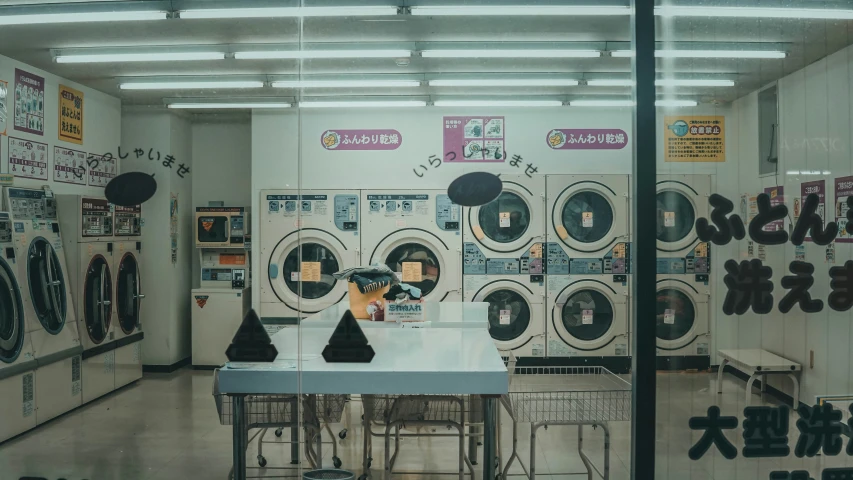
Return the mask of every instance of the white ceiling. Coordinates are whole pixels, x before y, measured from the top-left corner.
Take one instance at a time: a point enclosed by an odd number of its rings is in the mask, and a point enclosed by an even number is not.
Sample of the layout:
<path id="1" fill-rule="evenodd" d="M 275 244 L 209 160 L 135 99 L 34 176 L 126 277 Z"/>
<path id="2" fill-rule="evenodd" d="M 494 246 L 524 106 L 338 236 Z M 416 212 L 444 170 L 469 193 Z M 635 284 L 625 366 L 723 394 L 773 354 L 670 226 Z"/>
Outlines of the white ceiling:
<path id="1" fill-rule="evenodd" d="M 398 66 L 393 59 L 285 60 L 226 60 L 209 61 L 93 64 L 57 64 L 52 61 L 51 49 L 90 47 L 116 47 L 217 45 L 229 52 L 244 44 L 333 43 L 486 42 L 582 42 L 600 49 L 625 48 L 630 40 L 630 17 L 423 17 L 400 15 L 392 17 L 241 19 L 194 20 L 177 18 L 155 21 L 7 26 L 0 28 L 0 53 L 121 98 L 126 104 L 163 105 L 163 98 L 198 97 L 224 99 L 297 95 L 295 91 L 268 88 L 240 91 L 119 91 L 118 84 L 122 79 L 147 76 L 223 76 L 240 75 L 270 79 L 278 75 L 326 76 L 403 74 L 430 78 L 450 73 L 483 74 L 517 73 L 564 74 L 566 78 L 628 78 L 632 62 L 627 58 L 555 59 L 442 59 L 412 57 L 408 66 Z M 765 43 L 788 52 L 787 58 L 778 60 L 687 59 L 659 60 L 659 75 L 668 78 L 724 78 L 737 81 L 734 87 L 675 88 L 666 90 L 682 97 L 707 102 L 729 102 L 853 43 L 853 21 L 716 18 L 657 18 L 660 48 L 728 44 L 734 49 L 748 49 Z M 305 90 L 303 95 L 415 95 L 419 96 L 474 95 L 551 95 L 568 99 L 601 95 L 629 95 L 630 89 L 580 86 L 553 88 L 450 88 L 428 87 L 387 89 Z M 725 3 L 731 5 L 786 6 L 784 0 Z"/>

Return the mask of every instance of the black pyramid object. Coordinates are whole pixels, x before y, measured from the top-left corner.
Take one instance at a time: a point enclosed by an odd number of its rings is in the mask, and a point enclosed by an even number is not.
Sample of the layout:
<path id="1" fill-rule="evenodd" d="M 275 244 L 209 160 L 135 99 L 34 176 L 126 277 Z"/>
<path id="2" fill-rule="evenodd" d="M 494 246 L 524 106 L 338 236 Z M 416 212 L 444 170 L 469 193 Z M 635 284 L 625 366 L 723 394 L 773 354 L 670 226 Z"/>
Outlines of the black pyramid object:
<path id="1" fill-rule="evenodd" d="M 250 310 L 245 317 L 242 322 L 225 353 L 230 362 L 270 362 L 274 361 L 278 353 L 258 316 L 254 310 Z"/>
<path id="2" fill-rule="evenodd" d="M 323 356 L 326 361 L 330 363 L 370 363 L 375 355 L 373 348 L 369 345 L 365 336 L 357 321 L 349 309 L 347 310 L 342 317 L 329 340 L 328 344 L 323 351 Z"/>

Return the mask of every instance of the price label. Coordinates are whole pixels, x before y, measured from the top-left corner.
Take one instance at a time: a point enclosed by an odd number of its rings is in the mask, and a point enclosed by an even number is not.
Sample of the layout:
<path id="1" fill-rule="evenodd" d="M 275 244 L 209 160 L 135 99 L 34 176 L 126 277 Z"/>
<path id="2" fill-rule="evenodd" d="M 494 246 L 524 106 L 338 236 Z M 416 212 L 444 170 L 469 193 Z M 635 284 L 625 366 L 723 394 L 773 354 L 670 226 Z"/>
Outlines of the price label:
<path id="1" fill-rule="evenodd" d="M 664 212 L 664 226 L 667 227 L 674 227 L 675 225 L 675 212 L 671 212 L 667 211 L 668 212 Z"/>
<path id="2" fill-rule="evenodd" d="M 593 227 L 593 212 L 583 212 L 582 215 L 582 226 L 585 228 L 589 228 Z"/>
<path id="3" fill-rule="evenodd" d="M 508 212 L 500 212 L 499 217 L 499 226 L 503 228 L 511 227 L 510 226 L 510 213 Z"/>
<path id="4" fill-rule="evenodd" d="M 582 324 L 585 325 L 591 325 L 593 322 L 593 310 L 588 310 L 588 309 L 582 311 Z"/>
<path id="5" fill-rule="evenodd" d="M 300 270 L 301 274 L 301 281 L 306 282 L 319 282 L 321 279 L 321 266 L 320 262 L 301 262 Z"/>
<path id="6" fill-rule="evenodd" d="M 419 262 L 402 262 L 402 274 L 401 281 L 406 282 L 422 282 L 422 275 L 423 265 Z"/>
<path id="7" fill-rule="evenodd" d="M 299 281 L 300 275 L 300 273 L 298 272 L 291 272 L 290 276 L 290 280 L 293 281 Z"/>
<path id="8" fill-rule="evenodd" d="M 499 317 L 499 321 L 500 325 L 510 325 L 511 309 L 501 309 L 500 312 Z"/>
<path id="9" fill-rule="evenodd" d="M 665 324 L 669 324 L 671 325 L 675 323 L 675 311 L 672 309 L 666 309 L 664 313 L 664 322 Z"/>

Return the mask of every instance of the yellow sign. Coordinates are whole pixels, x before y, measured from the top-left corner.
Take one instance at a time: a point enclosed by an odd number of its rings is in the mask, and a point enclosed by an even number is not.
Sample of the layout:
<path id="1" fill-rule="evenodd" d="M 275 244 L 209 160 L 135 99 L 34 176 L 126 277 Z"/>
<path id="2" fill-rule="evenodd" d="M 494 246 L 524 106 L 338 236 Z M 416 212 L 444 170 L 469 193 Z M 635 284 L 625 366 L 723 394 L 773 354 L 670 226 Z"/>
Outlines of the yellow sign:
<path id="1" fill-rule="evenodd" d="M 422 282 L 422 276 L 423 264 L 419 262 L 402 262 L 402 282 Z"/>
<path id="2" fill-rule="evenodd" d="M 300 268 L 300 280 L 304 282 L 317 282 L 321 281 L 321 262 L 308 262 L 302 261 Z"/>
<path id="3" fill-rule="evenodd" d="M 665 162 L 725 162 L 726 158 L 725 149 L 725 116 L 664 116 L 664 136 Z"/>
<path id="4" fill-rule="evenodd" d="M 84 96 L 83 92 L 77 90 L 60 84 L 59 89 L 59 139 L 68 142 L 79 144 L 83 144 L 83 112 Z"/>

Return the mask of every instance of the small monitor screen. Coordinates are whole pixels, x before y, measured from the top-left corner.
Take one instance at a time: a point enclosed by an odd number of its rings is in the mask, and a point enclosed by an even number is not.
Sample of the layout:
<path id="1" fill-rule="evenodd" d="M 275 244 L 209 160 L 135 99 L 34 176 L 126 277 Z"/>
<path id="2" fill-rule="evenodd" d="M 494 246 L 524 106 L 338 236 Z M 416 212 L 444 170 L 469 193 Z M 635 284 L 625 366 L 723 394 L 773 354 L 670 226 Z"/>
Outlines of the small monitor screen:
<path id="1" fill-rule="evenodd" d="M 202 216 L 197 219 L 198 224 L 197 227 L 198 236 L 197 241 L 201 243 L 222 243 L 228 241 L 228 233 L 227 229 L 228 223 L 228 216 Z"/>

